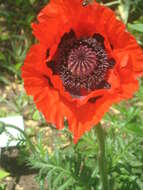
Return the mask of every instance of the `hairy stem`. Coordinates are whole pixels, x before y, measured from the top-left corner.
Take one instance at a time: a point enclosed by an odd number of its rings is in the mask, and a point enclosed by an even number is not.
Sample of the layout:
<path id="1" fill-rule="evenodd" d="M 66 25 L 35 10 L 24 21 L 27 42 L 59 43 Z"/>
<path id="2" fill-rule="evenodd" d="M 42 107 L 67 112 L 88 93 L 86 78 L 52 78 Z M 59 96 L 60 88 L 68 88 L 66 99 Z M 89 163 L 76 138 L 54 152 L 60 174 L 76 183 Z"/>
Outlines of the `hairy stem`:
<path id="1" fill-rule="evenodd" d="M 98 124 L 96 127 L 96 132 L 98 140 L 99 147 L 98 158 L 99 168 L 101 179 L 102 186 L 102 190 L 109 190 L 109 185 L 107 171 L 106 161 L 105 152 L 105 134 L 104 130 L 101 125 L 102 124 Z"/>

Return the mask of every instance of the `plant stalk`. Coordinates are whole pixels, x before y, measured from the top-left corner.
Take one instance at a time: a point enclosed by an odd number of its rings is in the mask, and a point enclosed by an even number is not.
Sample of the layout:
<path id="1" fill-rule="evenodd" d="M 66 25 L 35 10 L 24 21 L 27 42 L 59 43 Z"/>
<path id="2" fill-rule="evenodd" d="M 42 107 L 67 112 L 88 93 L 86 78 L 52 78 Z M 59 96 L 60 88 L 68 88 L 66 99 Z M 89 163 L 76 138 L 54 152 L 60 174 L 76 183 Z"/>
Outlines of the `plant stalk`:
<path id="1" fill-rule="evenodd" d="M 0 123 L 3 124 L 4 129 L 5 128 L 12 128 L 18 131 L 24 136 L 26 141 L 27 141 L 32 152 L 33 154 L 35 152 L 35 148 L 32 142 L 28 136 L 24 131 L 17 127 L 13 125 L 3 123 L 4 122 L 0 122 Z"/>
<path id="2" fill-rule="evenodd" d="M 99 146 L 98 159 L 99 167 L 100 177 L 101 175 L 102 190 L 109 190 L 109 185 L 107 171 L 106 161 L 105 150 L 105 133 L 103 127 L 102 128 L 101 124 L 98 124 L 96 127 L 96 132 Z"/>

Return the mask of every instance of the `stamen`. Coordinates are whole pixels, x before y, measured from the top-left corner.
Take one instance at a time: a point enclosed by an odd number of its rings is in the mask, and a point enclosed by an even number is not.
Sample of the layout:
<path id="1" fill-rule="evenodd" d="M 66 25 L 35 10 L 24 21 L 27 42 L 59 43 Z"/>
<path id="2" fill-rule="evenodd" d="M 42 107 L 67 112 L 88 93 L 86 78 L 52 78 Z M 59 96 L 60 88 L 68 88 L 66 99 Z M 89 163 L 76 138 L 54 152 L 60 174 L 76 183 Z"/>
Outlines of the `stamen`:
<path id="1" fill-rule="evenodd" d="M 67 33 L 63 36 L 56 53 L 52 61 L 48 62 L 47 61 L 47 66 L 52 69 L 54 75 L 59 75 L 63 82 L 66 91 L 67 91 L 74 96 L 81 96 L 86 95 L 92 91 L 98 89 L 108 89 L 112 86 L 106 81 L 108 70 L 113 68 L 115 64 L 115 62 L 113 58 L 108 58 L 105 48 L 104 43 L 104 37 L 103 37 L 99 34 L 94 34 L 93 37 L 87 38 L 77 39 L 74 32 L 70 31 L 71 32 Z"/>

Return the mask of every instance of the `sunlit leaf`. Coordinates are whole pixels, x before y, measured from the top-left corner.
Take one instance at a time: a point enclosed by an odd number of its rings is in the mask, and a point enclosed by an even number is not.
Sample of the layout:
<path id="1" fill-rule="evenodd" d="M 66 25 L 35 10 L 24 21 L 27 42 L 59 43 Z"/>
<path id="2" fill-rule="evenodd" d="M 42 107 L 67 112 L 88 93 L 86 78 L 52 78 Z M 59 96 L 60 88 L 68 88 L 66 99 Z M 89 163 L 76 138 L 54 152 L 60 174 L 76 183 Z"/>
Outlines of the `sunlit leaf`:
<path id="1" fill-rule="evenodd" d="M 143 24 L 142 24 L 136 23 L 138 24 L 128 24 L 128 28 L 134 30 L 138 32 L 143 32 Z"/>
<path id="2" fill-rule="evenodd" d="M 0 170 L 0 180 L 1 180 L 10 175 L 9 173 L 1 169 Z"/>

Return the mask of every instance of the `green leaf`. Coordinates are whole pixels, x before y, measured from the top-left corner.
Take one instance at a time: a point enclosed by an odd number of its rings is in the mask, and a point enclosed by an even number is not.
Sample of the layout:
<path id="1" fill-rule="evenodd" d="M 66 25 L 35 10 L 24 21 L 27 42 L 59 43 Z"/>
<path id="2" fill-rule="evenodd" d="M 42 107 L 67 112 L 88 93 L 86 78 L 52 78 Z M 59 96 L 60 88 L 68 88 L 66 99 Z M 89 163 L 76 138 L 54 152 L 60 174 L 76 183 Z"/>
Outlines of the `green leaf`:
<path id="1" fill-rule="evenodd" d="M 0 180 L 1 180 L 10 175 L 11 174 L 1 169 L 0 170 Z"/>
<path id="2" fill-rule="evenodd" d="M 72 184 L 73 180 L 73 178 L 69 177 L 71 178 L 67 178 L 69 179 L 65 181 L 66 182 L 62 184 L 58 189 L 59 190 L 64 190 Z"/>
<path id="3" fill-rule="evenodd" d="M 0 54 L 0 60 L 5 60 L 5 56 L 1 51 Z"/>
<path id="4" fill-rule="evenodd" d="M 130 30 L 134 30 L 138 32 L 143 32 L 143 24 L 139 23 L 135 23 L 137 24 L 128 24 L 129 31 Z"/>
<path id="5" fill-rule="evenodd" d="M 56 177 L 53 183 L 53 186 L 56 187 L 57 187 L 60 182 L 61 179 L 63 179 L 65 174 L 61 172 L 57 177 L 57 179 Z"/>
<path id="6" fill-rule="evenodd" d="M 3 76 L 0 76 L 0 82 L 1 82 L 8 85 L 9 83 L 10 85 L 10 81 Z"/>
<path id="7" fill-rule="evenodd" d="M 138 136 L 139 137 L 143 137 L 143 129 L 140 128 L 137 124 L 133 123 L 129 124 L 126 126 L 126 129 L 132 132 Z"/>
<path id="8" fill-rule="evenodd" d="M 131 5 L 130 0 L 126 0 L 126 1 L 121 3 L 118 8 L 119 14 L 120 12 L 120 15 L 125 24 L 127 23 L 129 15 L 130 5 Z"/>
<path id="9" fill-rule="evenodd" d="M 31 2 L 29 3 L 33 5 L 36 1 L 37 0 L 35 0 L 28 0 Z"/>
<path id="10" fill-rule="evenodd" d="M 30 25 L 30 24 L 34 18 L 34 15 L 29 15 L 27 19 L 27 24 Z"/>
<path id="11" fill-rule="evenodd" d="M 0 122 L 0 133 L 1 135 L 4 131 L 5 130 L 5 126 L 3 122 Z"/>
<path id="12" fill-rule="evenodd" d="M 6 190 L 6 184 L 0 184 L 0 190 Z"/>
<path id="13" fill-rule="evenodd" d="M 38 121 L 36 120 L 40 120 L 40 114 L 38 110 L 36 110 L 33 115 L 32 118 L 32 119 Z"/>
<path id="14" fill-rule="evenodd" d="M 136 181 L 140 189 L 141 190 L 143 189 L 143 181 L 140 180 L 140 179 L 136 179 L 138 180 Z"/>
<path id="15" fill-rule="evenodd" d="M 119 0 L 114 1 L 103 4 L 106 6 L 110 6 L 109 7 L 114 5 L 118 5 L 120 3 Z"/>

